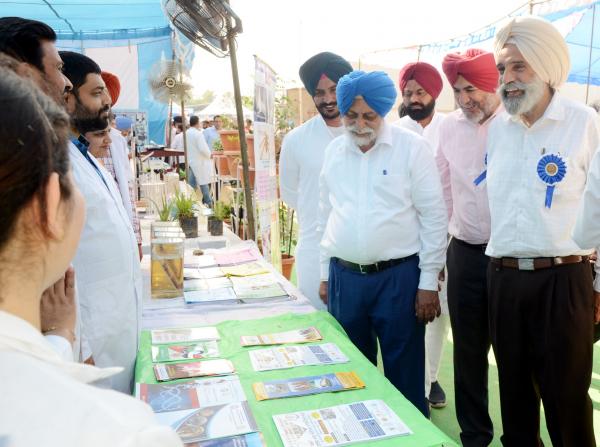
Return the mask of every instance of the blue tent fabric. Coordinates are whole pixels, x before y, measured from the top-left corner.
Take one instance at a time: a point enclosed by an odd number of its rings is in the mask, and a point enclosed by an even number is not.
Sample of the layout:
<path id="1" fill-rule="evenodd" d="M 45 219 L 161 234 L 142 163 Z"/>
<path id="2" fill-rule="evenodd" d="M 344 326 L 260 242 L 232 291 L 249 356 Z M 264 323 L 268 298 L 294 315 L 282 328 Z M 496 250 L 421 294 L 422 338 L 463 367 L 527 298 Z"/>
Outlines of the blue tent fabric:
<path id="1" fill-rule="evenodd" d="M 153 99 L 148 82 L 148 77 L 154 64 L 162 58 L 170 59 L 172 55 L 172 29 L 167 18 L 162 9 L 161 0 L 29 0 L 25 1 L 0 1 L 0 16 L 18 16 L 42 21 L 54 29 L 58 36 L 57 47 L 83 53 L 86 48 L 99 48 L 138 45 L 138 70 L 139 110 L 147 112 L 149 133 L 148 139 L 159 144 L 165 144 L 165 128 L 168 111 L 168 106 Z M 193 62 L 194 51 L 190 51 L 184 63 L 190 69 Z M 180 36 L 179 40 L 190 43 Z"/>

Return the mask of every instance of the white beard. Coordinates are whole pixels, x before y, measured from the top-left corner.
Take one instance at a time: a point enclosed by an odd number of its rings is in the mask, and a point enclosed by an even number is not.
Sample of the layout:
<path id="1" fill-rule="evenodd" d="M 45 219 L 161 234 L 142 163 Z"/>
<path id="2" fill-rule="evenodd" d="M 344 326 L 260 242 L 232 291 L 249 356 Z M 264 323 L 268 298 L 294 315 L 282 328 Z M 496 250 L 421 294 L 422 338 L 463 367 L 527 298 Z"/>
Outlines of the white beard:
<path id="1" fill-rule="evenodd" d="M 350 138 L 358 147 L 362 147 L 367 146 L 375 142 L 378 136 L 376 131 L 368 127 L 360 130 L 358 130 L 356 126 L 353 125 L 345 127 L 345 132 Z"/>
<path id="2" fill-rule="evenodd" d="M 521 115 L 529 112 L 542 98 L 547 84 L 543 82 L 537 75 L 531 82 L 527 83 L 516 81 L 511 82 L 507 84 L 502 83 L 498 89 L 504 105 L 507 112 L 512 115 Z M 516 88 L 523 91 L 523 95 L 518 97 L 510 97 L 506 96 L 506 89 Z"/>

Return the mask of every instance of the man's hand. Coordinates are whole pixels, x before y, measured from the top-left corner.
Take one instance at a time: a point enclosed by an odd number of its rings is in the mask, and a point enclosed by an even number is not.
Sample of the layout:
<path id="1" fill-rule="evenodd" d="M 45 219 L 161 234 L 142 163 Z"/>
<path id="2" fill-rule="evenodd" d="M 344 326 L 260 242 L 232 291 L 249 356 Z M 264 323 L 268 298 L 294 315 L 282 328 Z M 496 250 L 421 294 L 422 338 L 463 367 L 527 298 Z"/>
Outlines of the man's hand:
<path id="1" fill-rule="evenodd" d="M 598 292 L 594 291 L 594 323 L 599 325 L 600 321 L 600 292 Z"/>
<path id="2" fill-rule="evenodd" d="M 415 308 L 417 319 L 422 322 L 427 323 L 432 321 L 441 314 L 441 308 L 437 290 L 434 291 L 418 289 L 416 297 Z"/>
<path id="3" fill-rule="evenodd" d="M 67 339 L 70 343 L 74 342 L 75 336 L 74 331 L 77 311 L 75 303 L 74 280 L 74 271 L 70 267 L 58 281 L 43 292 L 40 303 L 41 325 L 41 329 L 44 334 L 58 335 Z"/>
<path id="4" fill-rule="evenodd" d="M 319 295 L 324 304 L 327 305 L 328 303 L 328 281 L 322 281 L 320 282 L 319 291 Z"/>
<path id="5" fill-rule="evenodd" d="M 142 260 L 143 256 L 142 248 L 142 244 L 140 242 L 138 245 L 139 257 L 140 261 Z"/>
<path id="6" fill-rule="evenodd" d="M 438 291 L 439 293 L 442 289 L 442 283 L 445 281 L 446 277 L 445 273 L 445 269 L 443 269 L 439 272 L 438 277 Z"/>

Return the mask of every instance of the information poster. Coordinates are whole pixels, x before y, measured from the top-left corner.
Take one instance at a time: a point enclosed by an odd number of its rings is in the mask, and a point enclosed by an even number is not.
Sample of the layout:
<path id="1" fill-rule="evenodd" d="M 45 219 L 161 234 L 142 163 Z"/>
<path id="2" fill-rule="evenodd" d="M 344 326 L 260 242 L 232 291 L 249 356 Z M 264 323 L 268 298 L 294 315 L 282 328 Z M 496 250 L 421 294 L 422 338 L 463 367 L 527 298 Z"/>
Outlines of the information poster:
<path id="1" fill-rule="evenodd" d="M 257 213 L 258 230 L 262 243 L 262 252 L 265 259 L 281 271 L 281 254 L 280 249 L 277 186 L 277 171 L 275 149 L 275 104 L 276 74 L 265 62 L 255 56 L 254 131 L 255 173 L 255 197 Z"/>

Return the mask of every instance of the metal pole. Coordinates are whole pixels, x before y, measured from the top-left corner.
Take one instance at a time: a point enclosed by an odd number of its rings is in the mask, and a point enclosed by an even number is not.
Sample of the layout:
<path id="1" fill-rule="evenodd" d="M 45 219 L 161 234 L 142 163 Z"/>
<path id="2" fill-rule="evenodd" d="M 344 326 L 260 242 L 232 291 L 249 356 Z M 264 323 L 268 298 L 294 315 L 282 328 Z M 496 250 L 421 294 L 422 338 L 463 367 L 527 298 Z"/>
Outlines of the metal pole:
<path id="1" fill-rule="evenodd" d="M 231 31 L 231 24 L 230 19 L 227 19 L 228 36 L 227 36 L 230 55 L 233 82 L 237 116 L 238 130 L 240 142 L 242 163 L 243 171 L 244 193 L 246 205 L 246 212 L 248 227 L 248 238 L 255 241 L 255 227 L 253 201 L 252 190 L 250 186 L 249 175 L 249 165 L 246 140 L 245 136 L 244 121 L 238 71 L 237 66 L 237 60 L 234 35 Z"/>
<path id="2" fill-rule="evenodd" d="M 189 182 L 189 172 L 188 153 L 187 148 L 186 125 L 185 108 L 184 110 L 185 103 L 183 96 L 181 99 L 181 111 L 183 131 L 184 160 L 186 182 Z M 180 58 L 179 64 L 180 62 L 180 81 L 183 85 L 183 62 Z M 179 165 L 176 169 L 179 170 Z"/>
<path id="3" fill-rule="evenodd" d="M 588 65 L 588 70 L 586 90 L 586 94 L 585 103 L 588 104 L 589 96 L 590 85 L 591 73 L 592 55 L 594 46 L 593 44 L 594 40 L 594 33 L 595 19 L 596 5 L 594 3 L 592 13 L 592 24 L 590 41 L 590 45 Z"/>

